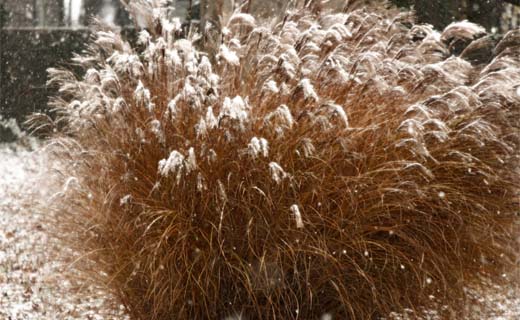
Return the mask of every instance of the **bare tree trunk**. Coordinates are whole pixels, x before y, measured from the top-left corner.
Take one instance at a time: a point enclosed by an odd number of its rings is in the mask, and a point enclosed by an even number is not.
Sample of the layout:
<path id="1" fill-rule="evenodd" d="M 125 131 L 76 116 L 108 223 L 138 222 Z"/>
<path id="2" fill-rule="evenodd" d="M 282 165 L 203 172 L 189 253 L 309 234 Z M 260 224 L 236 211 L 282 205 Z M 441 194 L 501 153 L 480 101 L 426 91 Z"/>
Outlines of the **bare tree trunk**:
<path id="1" fill-rule="evenodd" d="M 511 30 L 520 28 L 520 1 L 515 2 L 519 5 L 514 5 L 509 3 L 504 5 L 504 9 L 502 13 L 501 26 L 501 31 L 504 32 Z M 514 1 L 508 1 L 513 3 Z"/>

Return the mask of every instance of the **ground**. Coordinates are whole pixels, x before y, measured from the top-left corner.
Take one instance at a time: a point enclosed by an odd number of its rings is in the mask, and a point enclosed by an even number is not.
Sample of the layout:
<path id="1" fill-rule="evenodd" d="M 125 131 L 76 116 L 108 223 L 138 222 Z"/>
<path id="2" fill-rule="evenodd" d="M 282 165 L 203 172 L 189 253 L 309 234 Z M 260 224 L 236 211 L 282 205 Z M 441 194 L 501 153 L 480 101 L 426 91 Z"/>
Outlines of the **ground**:
<path id="1" fill-rule="evenodd" d="M 114 300 L 108 293 L 96 288 L 87 286 L 79 288 L 75 285 L 81 276 L 73 273 L 71 266 L 71 254 L 63 244 L 49 235 L 49 219 L 45 212 L 45 201 L 52 201 L 51 188 L 45 178 L 49 166 L 39 153 L 20 149 L 13 145 L 0 147 L 0 319 L 18 320 L 73 319 L 125 319 L 124 311 L 114 304 Z"/>
<path id="2" fill-rule="evenodd" d="M 40 152 L 33 151 L 11 144 L 0 146 L 0 319 L 18 320 L 27 319 L 128 319 L 122 307 L 118 305 L 108 291 L 91 286 L 81 286 L 81 275 L 77 273 L 71 265 L 80 260 L 63 244 L 50 235 L 50 224 L 52 220 L 45 208 L 57 196 L 55 191 L 60 189 L 50 185 L 47 175 L 52 166 Z M 497 287 L 485 292 L 474 289 L 468 289 L 473 301 L 468 307 L 472 319 L 507 320 L 520 319 L 520 286 L 513 281 L 509 287 Z M 408 319 L 405 315 L 393 315 L 393 319 Z M 428 318 L 435 319 L 436 312 L 432 311 Z"/>

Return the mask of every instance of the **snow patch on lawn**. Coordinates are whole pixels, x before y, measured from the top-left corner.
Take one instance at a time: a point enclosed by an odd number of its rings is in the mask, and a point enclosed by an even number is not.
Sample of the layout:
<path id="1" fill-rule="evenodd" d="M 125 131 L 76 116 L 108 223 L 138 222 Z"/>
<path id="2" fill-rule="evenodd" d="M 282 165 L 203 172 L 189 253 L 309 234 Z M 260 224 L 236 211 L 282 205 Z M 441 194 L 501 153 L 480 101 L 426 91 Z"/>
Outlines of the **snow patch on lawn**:
<path id="1" fill-rule="evenodd" d="M 45 176 L 49 166 L 45 159 L 39 153 L 27 151 L 13 144 L 0 146 L 0 319 L 24 320 L 85 319 L 128 319 L 122 308 L 115 305 L 114 300 L 109 293 L 90 286 L 81 287 L 81 291 L 76 290 L 82 285 L 78 281 L 79 277 L 72 277 L 64 256 L 73 256 L 73 253 L 50 234 L 50 217 L 39 203 L 40 199 L 48 199 L 52 189 Z"/>

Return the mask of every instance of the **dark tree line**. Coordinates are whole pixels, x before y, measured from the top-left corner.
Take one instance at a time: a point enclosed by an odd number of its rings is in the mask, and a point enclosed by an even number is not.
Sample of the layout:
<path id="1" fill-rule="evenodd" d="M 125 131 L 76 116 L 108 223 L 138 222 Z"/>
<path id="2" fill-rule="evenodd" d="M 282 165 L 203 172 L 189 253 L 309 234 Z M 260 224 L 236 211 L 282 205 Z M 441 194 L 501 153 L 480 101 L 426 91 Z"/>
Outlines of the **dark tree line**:
<path id="1" fill-rule="evenodd" d="M 65 0 L 0 0 L 0 26 L 16 28 L 37 27 L 58 27 L 71 25 L 70 16 L 70 12 L 66 12 Z M 114 23 L 121 25 L 128 24 L 128 15 L 123 8 L 119 0 L 83 0 L 82 4 L 80 20 L 80 25 L 87 25 L 92 17 L 100 14 L 104 6 L 109 5 L 115 9 L 115 16 Z"/>
<path id="2" fill-rule="evenodd" d="M 509 28 L 519 27 L 518 23 L 520 12 L 520 0 L 391 0 L 395 5 L 415 9 L 419 22 L 430 23 L 440 30 L 453 21 L 466 19 L 481 24 L 490 31 L 502 32 Z M 0 24 L 4 26 L 17 27 L 42 26 L 65 26 L 69 24 L 67 20 L 62 0 L 0 0 Z M 199 18 L 213 20 L 223 8 L 229 7 L 232 0 L 202 0 L 198 1 L 184 0 L 170 1 L 175 3 L 175 7 L 180 8 L 183 14 L 187 12 L 190 20 Z M 109 2 L 118 9 L 115 20 L 116 24 L 123 24 L 128 23 L 128 19 L 118 0 L 84 0 L 83 9 L 82 24 L 88 24 L 89 17 L 99 14 L 104 5 Z M 286 1 L 278 0 L 250 0 L 248 6 L 253 12 L 258 11 L 262 12 L 265 6 L 276 11 L 269 14 L 276 14 Z M 192 8 L 185 8 L 188 4 Z M 234 0 L 235 4 L 241 1 Z M 511 8 L 517 6 L 515 10 Z"/>
<path id="3" fill-rule="evenodd" d="M 496 27 L 497 32 L 506 31 L 500 26 L 518 27 L 518 25 L 512 25 L 507 21 L 502 20 L 509 19 L 513 17 L 505 17 L 504 13 L 506 9 L 510 9 L 511 5 L 520 6 L 520 0 L 392 0 L 392 2 L 401 7 L 414 7 L 419 21 L 432 24 L 440 30 L 453 21 L 466 19 L 486 27 L 489 31 Z"/>

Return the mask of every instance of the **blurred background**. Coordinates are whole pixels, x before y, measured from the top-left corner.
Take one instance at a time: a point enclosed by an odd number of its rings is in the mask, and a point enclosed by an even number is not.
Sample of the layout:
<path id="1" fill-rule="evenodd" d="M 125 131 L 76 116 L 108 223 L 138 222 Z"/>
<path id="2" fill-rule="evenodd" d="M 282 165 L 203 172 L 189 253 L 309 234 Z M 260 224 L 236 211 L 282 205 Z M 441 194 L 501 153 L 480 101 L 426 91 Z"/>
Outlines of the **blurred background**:
<path id="1" fill-rule="evenodd" d="M 36 111 L 45 110 L 48 97 L 51 93 L 45 85 L 47 67 L 65 65 L 74 52 L 81 51 L 89 36 L 88 25 L 94 15 L 107 22 L 122 27 L 125 32 L 132 33 L 133 24 L 118 0 L 0 0 L 0 142 L 17 138 L 12 129 L 5 129 L 13 126 L 14 121 L 21 123 L 26 115 Z M 453 21 L 466 19 L 483 25 L 490 33 L 501 34 L 520 26 L 520 0 L 391 0 L 396 5 L 403 8 L 415 10 L 419 22 L 432 24 L 440 30 Z M 233 0 L 166 0 L 167 5 L 171 8 L 172 15 L 179 17 L 186 25 L 218 21 L 218 13 L 233 8 Z M 247 10 L 257 15 L 270 16 L 281 13 L 288 0 L 250 0 Z M 331 0 L 340 3 L 345 0 Z"/>

